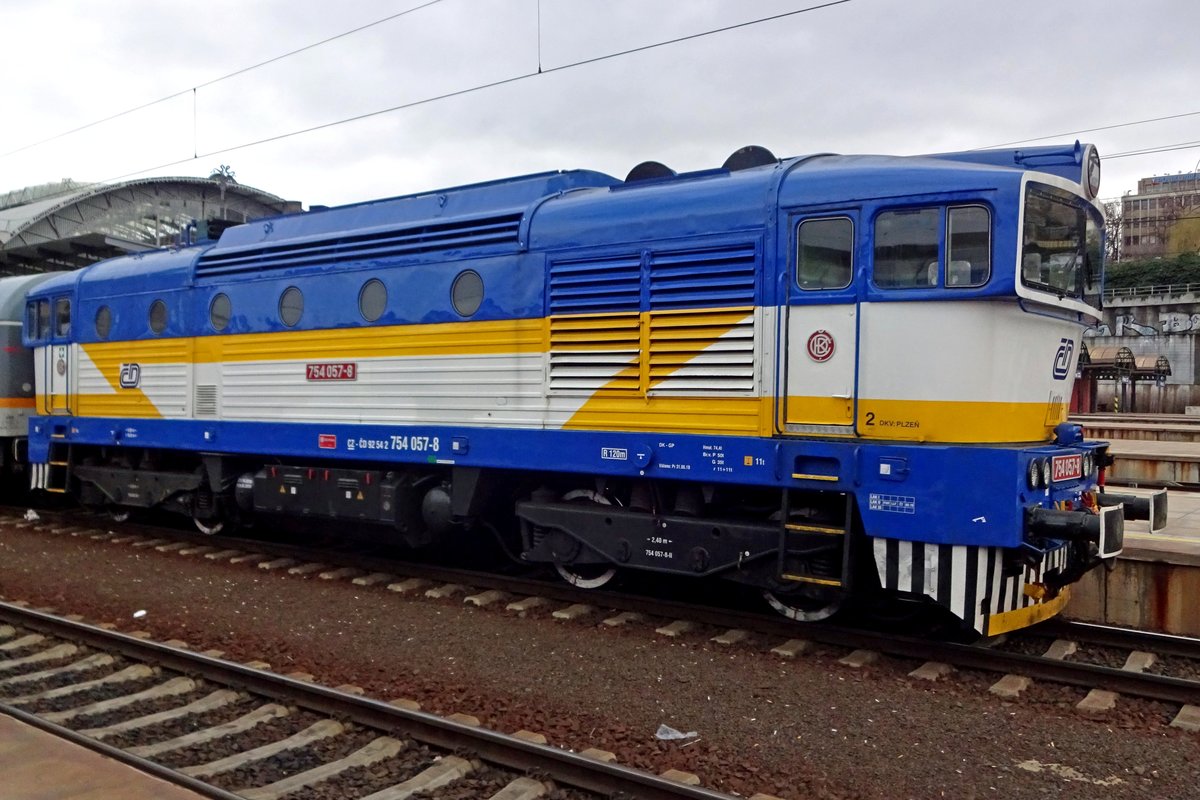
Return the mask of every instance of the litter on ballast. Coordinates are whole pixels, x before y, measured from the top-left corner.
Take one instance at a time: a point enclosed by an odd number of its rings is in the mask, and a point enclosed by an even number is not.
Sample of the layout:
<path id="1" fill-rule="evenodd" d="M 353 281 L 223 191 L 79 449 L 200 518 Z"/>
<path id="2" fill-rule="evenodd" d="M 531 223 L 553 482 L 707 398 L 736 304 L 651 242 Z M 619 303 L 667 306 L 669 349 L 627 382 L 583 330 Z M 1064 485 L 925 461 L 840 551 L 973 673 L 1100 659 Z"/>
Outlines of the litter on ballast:
<path id="1" fill-rule="evenodd" d="M 661 724 L 655 735 L 658 740 L 673 740 L 693 738 L 699 736 L 698 732 L 693 731 L 685 733 L 677 730 L 664 724 Z"/>

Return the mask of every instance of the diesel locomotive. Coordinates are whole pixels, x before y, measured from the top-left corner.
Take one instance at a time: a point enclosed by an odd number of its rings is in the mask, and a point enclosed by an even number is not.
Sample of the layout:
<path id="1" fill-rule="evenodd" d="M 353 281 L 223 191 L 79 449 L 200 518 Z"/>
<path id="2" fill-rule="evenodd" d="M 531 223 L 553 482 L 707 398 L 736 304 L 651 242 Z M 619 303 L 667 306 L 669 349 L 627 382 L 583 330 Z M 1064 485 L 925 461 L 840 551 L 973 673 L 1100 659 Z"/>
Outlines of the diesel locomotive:
<path id="1" fill-rule="evenodd" d="M 824 619 L 851 599 L 940 605 L 978 634 L 991 635 L 1034 623 L 1061 610 L 1073 582 L 1121 552 L 1125 518 L 1165 522 L 1164 497 L 1132 503 L 1097 486 L 1107 451 L 1065 420 L 1083 329 L 1099 317 L 1103 221 L 1095 200 L 1101 164 L 1093 146 L 1075 145 L 902 157 L 819 154 L 779 160 L 761 147 L 743 148 L 717 169 L 679 174 L 656 162 L 640 163 L 624 180 L 587 170 L 537 174 L 261 220 L 224 230 L 218 241 L 126 256 L 48 279 L 28 291 L 23 341 L 34 353 L 36 408 L 28 429 L 31 485 L 101 508 L 173 508 L 207 531 L 253 517 L 293 515 L 351 521 L 415 546 L 476 533 L 504 521 L 523 561 L 551 565 L 577 586 L 600 587 L 622 569 L 730 580 L 760 588 L 777 611 L 799 620 Z"/>

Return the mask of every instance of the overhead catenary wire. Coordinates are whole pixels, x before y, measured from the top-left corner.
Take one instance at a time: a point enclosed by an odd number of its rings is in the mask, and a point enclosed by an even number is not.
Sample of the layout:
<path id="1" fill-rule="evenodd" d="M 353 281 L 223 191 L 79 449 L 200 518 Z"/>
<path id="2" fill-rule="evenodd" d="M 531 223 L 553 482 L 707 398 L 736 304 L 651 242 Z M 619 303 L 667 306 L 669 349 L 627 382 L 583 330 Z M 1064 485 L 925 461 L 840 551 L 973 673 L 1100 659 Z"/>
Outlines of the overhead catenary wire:
<path id="1" fill-rule="evenodd" d="M 193 98 L 193 156 L 135 170 L 103 181 L 114 181 L 182 164 L 201 158 L 224 154 L 463 95 L 495 88 L 545 74 L 562 71 L 644 51 L 848 3 L 853 0 L 837 0 L 700 32 L 544 69 L 542 60 L 541 0 L 537 0 L 537 70 L 398 105 L 388 107 L 201 153 L 196 138 L 196 106 L 198 90 L 230 79 L 436 5 L 444 0 L 428 0 L 426 2 L 207 80 L 190 87 L 92 121 L 0 154 L 2 159 L 141 111 L 191 93 Z M 992 149 L 1200 116 L 1200 110 L 1090 127 L 970 148 L 973 150 Z M 1106 159 L 1126 158 L 1200 148 L 1199 140 L 1104 154 Z"/>
<path id="2" fill-rule="evenodd" d="M 1022 139 L 983 146 L 973 149 L 991 149 L 1043 141 L 1084 134 L 1111 130 L 1185 118 L 1196 116 L 1200 116 L 1200 111 L 1193 111 L 1181 113 L 1099 126 Z M 1129 154 L 1135 154 L 1131 150 Z M 1116 156 L 1106 156 L 1111 158 Z"/>
<path id="3" fill-rule="evenodd" d="M 197 90 L 222 82 L 341 39 L 424 9 L 442 2 L 444 0 L 428 0 L 422 4 L 387 16 L 247 66 L 147 102 L 24 145 L 0 154 L 0 159 L 8 157 L 150 108 L 191 93 L 193 97 L 193 109 Z M 195 125 L 195 113 L 193 113 L 193 128 Z"/>
<path id="4" fill-rule="evenodd" d="M 684 42 L 795 16 L 801 14 L 847 4 L 854 0 L 831 0 L 815 5 L 724 26 L 551 67 L 544 67 L 539 63 L 536 70 L 522 73 L 453 91 L 277 134 L 141 169 L 104 179 L 102 183 L 114 182 L 149 172 L 185 164 L 200 158 L 207 158 L 278 141 L 452 98 L 475 93 L 539 77 Z"/>
<path id="5" fill-rule="evenodd" d="M 1106 155 L 1105 158 L 1110 159 L 1179 151 L 1190 149 L 1200 148 L 1200 140 L 1184 142 L 1139 149 L 1120 152 Z"/>

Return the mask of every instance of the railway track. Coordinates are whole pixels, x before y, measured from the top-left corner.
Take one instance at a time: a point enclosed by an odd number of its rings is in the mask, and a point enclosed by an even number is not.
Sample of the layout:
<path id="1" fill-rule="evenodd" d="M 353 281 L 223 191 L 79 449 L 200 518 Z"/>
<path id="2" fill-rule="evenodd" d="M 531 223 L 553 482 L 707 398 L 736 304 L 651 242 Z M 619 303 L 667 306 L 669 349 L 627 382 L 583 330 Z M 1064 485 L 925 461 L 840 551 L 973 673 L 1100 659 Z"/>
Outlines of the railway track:
<path id="1" fill-rule="evenodd" d="M 241 664 L 7 604 L 0 604 L 0 711 L 212 798 L 258 800 L 348 797 L 393 800 L 469 780 L 473 796 L 510 800 L 545 796 L 552 791 L 561 800 L 619 797 L 671 800 L 727 800 L 727 795 L 603 761 L 603 754 L 577 754 L 481 728 Z"/>
<path id="2" fill-rule="evenodd" d="M 1081 709 L 1100 713 L 1120 695 L 1181 706 L 1180 726 L 1186 726 L 1200 697 L 1200 640 L 1055 620 L 1009 636 L 1005 641 L 984 646 L 931 641 L 925 638 L 826 625 L 799 626 L 768 611 L 755 612 L 604 590 L 582 590 L 564 583 L 403 562 L 292 545 L 214 537 L 150 528 L 121 536 L 68 519 L 35 524 L 47 533 L 97 538 L 134 547 L 152 547 L 198 558 L 213 557 L 255 565 L 267 572 L 353 581 L 360 585 L 435 600 L 449 596 L 498 613 L 519 612 L 554 606 L 553 616 L 566 620 L 579 618 L 589 624 L 634 625 L 661 636 L 706 635 L 721 643 L 751 642 L 788 657 L 814 644 L 847 650 L 846 663 L 855 666 L 880 655 L 919 662 L 917 677 L 944 676 L 946 667 L 1000 674 L 1006 679 L 996 693 L 1013 694 L 1003 686 L 1025 687 L 1033 679 L 1098 691 Z"/>

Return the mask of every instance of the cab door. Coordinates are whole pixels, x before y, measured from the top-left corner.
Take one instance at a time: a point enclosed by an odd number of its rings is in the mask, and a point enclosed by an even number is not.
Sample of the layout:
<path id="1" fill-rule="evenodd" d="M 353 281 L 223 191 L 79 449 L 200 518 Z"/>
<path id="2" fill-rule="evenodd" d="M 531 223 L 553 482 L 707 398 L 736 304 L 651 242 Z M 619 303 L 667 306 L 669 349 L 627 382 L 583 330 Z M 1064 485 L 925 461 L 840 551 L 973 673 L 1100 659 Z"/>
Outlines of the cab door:
<path id="1" fill-rule="evenodd" d="M 45 361 L 43 373 L 46 377 L 46 389 L 43 412 L 56 415 L 68 415 L 73 413 L 73 398 L 74 394 L 70 336 L 71 332 L 71 301 L 68 295 L 51 298 L 47 323 L 49 327 L 49 342 L 43 349 Z"/>
<path id="2" fill-rule="evenodd" d="M 858 209 L 834 209 L 794 214 L 790 220 L 790 253 L 785 306 L 781 310 L 785 378 L 780 402 L 781 432 L 797 434 L 854 435 L 858 317 L 858 302 L 854 282 L 859 214 Z"/>

